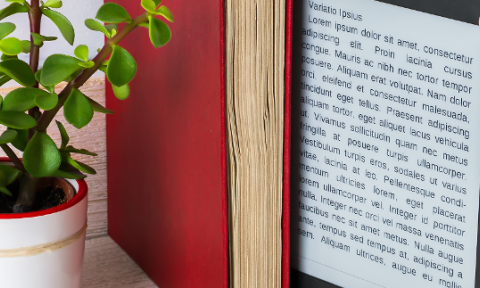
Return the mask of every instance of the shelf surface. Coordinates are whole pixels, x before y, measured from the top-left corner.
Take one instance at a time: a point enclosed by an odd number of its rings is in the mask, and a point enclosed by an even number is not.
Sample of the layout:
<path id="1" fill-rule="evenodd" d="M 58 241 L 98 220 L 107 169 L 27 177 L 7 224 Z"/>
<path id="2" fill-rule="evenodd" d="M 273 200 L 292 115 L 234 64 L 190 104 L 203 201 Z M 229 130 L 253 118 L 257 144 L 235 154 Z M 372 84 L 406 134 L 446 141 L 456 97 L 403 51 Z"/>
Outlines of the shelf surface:
<path id="1" fill-rule="evenodd" d="M 82 288 L 106 288 L 110 287 L 121 288 L 158 288 L 132 259 L 109 237 L 100 237 L 102 238 L 91 239 L 86 241 L 85 254 L 82 279 Z"/>

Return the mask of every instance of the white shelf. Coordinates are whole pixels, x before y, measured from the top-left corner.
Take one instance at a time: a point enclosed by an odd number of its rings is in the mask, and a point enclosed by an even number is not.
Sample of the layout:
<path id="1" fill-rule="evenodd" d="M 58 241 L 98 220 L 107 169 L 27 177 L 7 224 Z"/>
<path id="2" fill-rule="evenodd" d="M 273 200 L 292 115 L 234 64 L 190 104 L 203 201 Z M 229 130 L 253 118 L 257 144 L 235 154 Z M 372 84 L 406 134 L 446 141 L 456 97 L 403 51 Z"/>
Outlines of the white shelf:
<path id="1" fill-rule="evenodd" d="M 158 288 L 147 276 L 117 244 L 109 237 L 102 237 L 86 241 L 86 246 L 82 282 L 82 288 L 106 288 L 110 287 L 121 288 Z"/>

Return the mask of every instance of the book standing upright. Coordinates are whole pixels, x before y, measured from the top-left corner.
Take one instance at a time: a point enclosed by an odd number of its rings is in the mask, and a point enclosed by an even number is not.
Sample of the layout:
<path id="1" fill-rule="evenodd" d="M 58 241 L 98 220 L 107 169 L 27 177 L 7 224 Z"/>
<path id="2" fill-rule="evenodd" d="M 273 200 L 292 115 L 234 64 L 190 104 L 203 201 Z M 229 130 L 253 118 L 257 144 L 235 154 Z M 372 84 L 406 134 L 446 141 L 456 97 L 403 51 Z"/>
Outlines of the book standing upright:
<path id="1" fill-rule="evenodd" d="M 108 206 L 109 234 L 140 266 L 159 287 L 228 287 L 228 263 L 226 195 L 226 178 L 224 114 L 224 50 L 223 1 L 170 1 L 167 5 L 173 12 L 175 23 L 169 24 L 173 37 L 169 44 L 159 49 L 153 49 L 148 41 L 148 29 L 129 36 L 121 43 L 137 60 L 138 74 L 131 84 L 131 97 L 125 101 L 110 101 L 114 98 L 110 85 L 107 85 L 107 107 L 118 112 L 107 119 L 108 183 L 109 202 Z M 140 1 L 118 0 L 111 1 L 122 5 L 133 14 L 142 12 Z"/>
<path id="2" fill-rule="evenodd" d="M 137 37 L 127 38 L 125 48 L 137 58 L 143 83 L 132 81 L 130 99 L 120 104 L 109 100 L 114 96 L 107 86 L 107 106 L 123 115 L 109 117 L 107 121 L 107 133 L 109 184 L 109 233 L 160 287 L 289 287 L 289 205 L 290 81 L 292 1 L 269 0 L 265 1 L 227 1 L 224 8 L 223 1 L 191 2 L 182 1 L 169 4 L 176 21 L 171 25 L 173 37 L 168 45 L 158 50 L 151 49 Z M 115 0 L 133 11 L 139 6 L 125 0 Z M 131 137 L 141 139 L 142 147 L 136 147 L 127 140 Z M 154 137 L 142 131 L 157 131 Z M 132 199 L 131 194 L 139 195 Z"/>

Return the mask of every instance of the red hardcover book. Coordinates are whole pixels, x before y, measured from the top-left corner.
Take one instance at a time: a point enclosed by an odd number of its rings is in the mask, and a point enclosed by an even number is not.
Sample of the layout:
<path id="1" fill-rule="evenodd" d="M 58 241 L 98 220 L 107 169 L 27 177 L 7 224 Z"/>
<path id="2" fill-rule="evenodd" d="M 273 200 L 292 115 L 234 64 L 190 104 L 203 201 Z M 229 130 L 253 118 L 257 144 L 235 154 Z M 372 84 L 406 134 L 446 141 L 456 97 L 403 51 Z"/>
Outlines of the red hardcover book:
<path id="1" fill-rule="evenodd" d="M 107 117 L 108 185 L 108 210 L 109 234 L 132 258 L 159 287 L 228 287 L 228 248 L 225 132 L 224 15 L 224 1 L 172 1 L 166 4 L 175 16 L 175 23 L 169 24 L 173 35 L 170 44 L 155 50 L 149 40 L 147 29 L 130 35 L 119 44 L 134 56 L 138 65 L 138 72 L 131 84 L 131 98 L 120 102 L 114 97 L 111 86 L 107 83 L 107 107 L 117 113 Z M 289 210 L 290 118 L 291 0 L 287 0 L 286 76 L 285 119 L 283 228 L 282 287 L 289 288 Z M 139 1 L 116 0 L 107 2 L 115 2 L 125 7 L 133 15 L 143 13 Z"/>
<path id="2" fill-rule="evenodd" d="M 149 40 L 148 29 L 140 28 L 122 41 L 121 46 L 128 50 L 137 60 L 138 72 L 131 84 L 131 97 L 125 101 L 117 101 L 107 83 L 107 106 L 117 113 L 107 118 L 108 182 L 108 206 L 109 234 L 119 244 L 159 287 L 228 287 L 228 242 L 226 199 L 226 180 L 224 106 L 224 46 L 223 1 L 170 1 L 166 4 L 175 16 L 175 23 L 169 24 L 173 35 L 170 44 L 155 50 Z M 112 1 L 121 5 L 133 16 L 145 12 L 138 1 L 116 0 Z"/>

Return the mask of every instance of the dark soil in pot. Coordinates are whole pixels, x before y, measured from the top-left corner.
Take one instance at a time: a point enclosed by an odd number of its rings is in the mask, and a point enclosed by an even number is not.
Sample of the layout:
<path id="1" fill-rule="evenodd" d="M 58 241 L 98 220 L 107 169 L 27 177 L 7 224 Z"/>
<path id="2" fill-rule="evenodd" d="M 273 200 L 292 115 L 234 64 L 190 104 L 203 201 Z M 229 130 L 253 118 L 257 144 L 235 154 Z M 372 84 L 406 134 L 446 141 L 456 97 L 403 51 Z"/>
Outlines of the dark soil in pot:
<path id="1" fill-rule="evenodd" d="M 55 178 L 47 178 L 38 184 L 36 198 L 31 211 L 38 211 L 48 209 L 62 204 L 73 198 L 74 194 L 73 188 L 66 180 Z M 3 193 L 0 193 L 0 214 L 9 214 L 13 213 L 13 207 L 18 196 L 19 182 L 15 182 L 7 187 L 12 193 L 13 197 L 7 195 Z"/>

